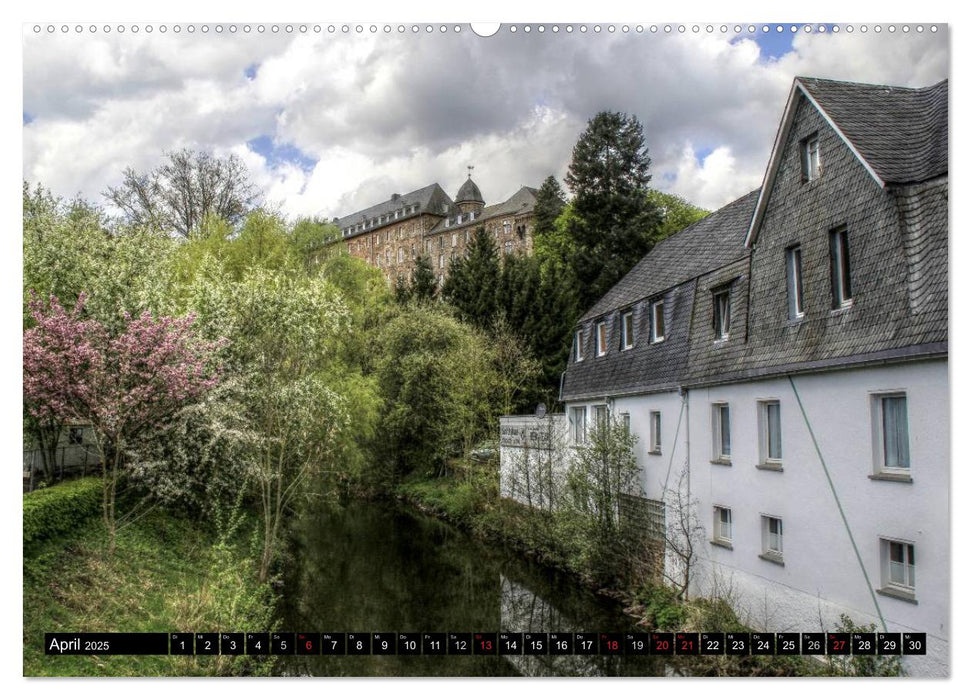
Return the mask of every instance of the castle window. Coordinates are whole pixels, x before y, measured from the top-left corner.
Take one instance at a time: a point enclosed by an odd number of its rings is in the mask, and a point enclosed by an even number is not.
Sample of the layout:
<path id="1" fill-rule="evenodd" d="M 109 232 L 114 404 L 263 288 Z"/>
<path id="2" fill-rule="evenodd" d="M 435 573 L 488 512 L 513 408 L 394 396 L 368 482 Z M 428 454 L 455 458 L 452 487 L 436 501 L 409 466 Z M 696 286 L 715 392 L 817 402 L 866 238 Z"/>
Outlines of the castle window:
<path id="1" fill-rule="evenodd" d="M 451 239 L 451 246 L 456 248 L 458 240 L 458 235 L 457 233 L 453 233 Z"/>
<path id="2" fill-rule="evenodd" d="M 502 225 L 503 227 L 503 234 L 508 236 L 511 232 L 511 222 L 507 220 L 504 220 Z"/>
<path id="3" fill-rule="evenodd" d="M 513 249 L 513 242 L 511 241 L 506 241 L 504 245 L 504 250 L 506 255 L 508 255 L 512 253 Z"/>

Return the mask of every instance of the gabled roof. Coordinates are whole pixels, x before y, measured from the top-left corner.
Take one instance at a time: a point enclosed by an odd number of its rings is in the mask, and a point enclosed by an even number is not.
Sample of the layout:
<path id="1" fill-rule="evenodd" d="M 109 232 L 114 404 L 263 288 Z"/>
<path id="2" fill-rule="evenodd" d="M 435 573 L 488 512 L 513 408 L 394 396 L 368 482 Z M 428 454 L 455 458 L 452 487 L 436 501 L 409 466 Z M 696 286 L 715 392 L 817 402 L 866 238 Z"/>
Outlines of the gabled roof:
<path id="1" fill-rule="evenodd" d="M 639 300 L 652 296 L 748 255 L 744 245 L 746 228 L 751 218 L 759 190 L 747 194 L 660 242 L 643 258 L 581 318 L 582 322 L 616 309 L 628 306 Z"/>
<path id="2" fill-rule="evenodd" d="M 409 193 L 390 198 L 383 202 L 338 219 L 336 226 L 342 230 L 347 227 L 354 226 L 388 214 L 393 215 L 395 211 L 413 205 L 418 205 L 418 213 L 430 213 L 443 216 L 442 205 L 453 206 L 452 201 L 437 182 Z"/>
<path id="3" fill-rule="evenodd" d="M 793 83 L 777 136 L 745 244 L 750 246 L 757 238 L 759 225 L 777 170 L 799 100 L 804 97 L 817 109 L 880 186 L 923 182 L 948 173 L 948 81 L 944 80 L 932 86 L 921 88 L 910 88 L 847 82 L 798 76 Z"/>

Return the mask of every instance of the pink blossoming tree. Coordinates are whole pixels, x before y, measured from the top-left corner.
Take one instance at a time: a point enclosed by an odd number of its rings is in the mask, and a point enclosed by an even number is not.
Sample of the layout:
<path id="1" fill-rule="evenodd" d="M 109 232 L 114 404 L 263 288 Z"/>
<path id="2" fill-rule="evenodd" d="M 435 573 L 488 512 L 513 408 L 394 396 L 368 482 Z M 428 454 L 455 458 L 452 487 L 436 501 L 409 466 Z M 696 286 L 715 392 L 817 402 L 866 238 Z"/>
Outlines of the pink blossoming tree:
<path id="1" fill-rule="evenodd" d="M 80 420 L 94 427 L 104 477 L 103 518 L 107 533 L 109 552 L 113 552 L 117 530 L 146 511 L 136 508 L 121 517 L 115 513 L 119 485 L 124 476 L 124 452 L 146 429 L 157 429 L 180 408 L 200 397 L 219 380 L 211 358 L 220 343 L 204 342 L 192 332 L 193 315 L 181 318 L 162 317 L 155 319 L 147 312 L 135 318 L 126 313 L 120 330 L 112 336 L 99 321 L 83 317 L 85 295 L 81 294 L 73 310 L 67 312 L 53 295 L 47 304 L 32 296 L 29 308 L 36 325 L 23 333 L 23 393 L 28 411 L 38 419 Z"/>

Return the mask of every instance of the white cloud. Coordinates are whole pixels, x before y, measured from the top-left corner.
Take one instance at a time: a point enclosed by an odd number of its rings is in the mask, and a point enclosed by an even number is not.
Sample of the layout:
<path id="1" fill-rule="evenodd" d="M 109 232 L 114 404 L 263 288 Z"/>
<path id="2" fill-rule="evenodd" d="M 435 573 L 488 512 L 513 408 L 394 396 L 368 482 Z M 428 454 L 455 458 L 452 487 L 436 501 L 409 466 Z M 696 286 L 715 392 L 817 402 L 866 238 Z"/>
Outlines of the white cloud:
<path id="1" fill-rule="evenodd" d="M 537 186 L 548 173 L 564 176 L 574 142 L 588 119 L 601 109 L 625 111 L 641 118 L 653 161 L 654 184 L 711 208 L 722 205 L 759 185 L 793 76 L 808 75 L 909 85 L 931 84 L 949 73 L 948 46 L 945 35 L 797 35 L 790 53 L 775 61 L 762 61 L 755 41 L 731 41 L 719 35 L 498 35 L 485 40 L 468 35 L 352 34 L 163 36 L 158 34 L 24 37 L 24 108 L 35 120 L 24 127 L 24 178 L 41 182 L 67 197 L 77 192 L 94 199 L 129 166 L 144 170 L 158 164 L 163 151 L 184 146 L 243 154 L 257 183 L 289 214 L 335 216 L 436 181 L 452 194 L 465 178 L 465 165 L 476 164 L 475 178 L 488 202 L 498 201 L 525 184 Z M 247 148 L 246 142 L 261 135 L 292 145 L 318 163 L 310 173 L 287 163 L 270 163 Z M 243 72 L 252 64 L 259 66 L 252 81 Z M 699 164 L 695 150 L 710 154 Z"/>

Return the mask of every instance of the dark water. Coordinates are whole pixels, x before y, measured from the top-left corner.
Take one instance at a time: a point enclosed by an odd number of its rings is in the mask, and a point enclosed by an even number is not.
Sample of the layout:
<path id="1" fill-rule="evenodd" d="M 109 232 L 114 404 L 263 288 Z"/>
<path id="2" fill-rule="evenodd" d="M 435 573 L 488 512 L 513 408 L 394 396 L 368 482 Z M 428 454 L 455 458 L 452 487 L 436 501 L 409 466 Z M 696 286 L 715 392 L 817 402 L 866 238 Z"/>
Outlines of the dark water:
<path id="1" fill-rule="evenodd" d="M 616 603 L 599 598 L 562 574 L 525 561 L 511 551 L 479 542 L 449 525 L 398 506 L 353 502 L 346 506 L 323 506 L 313 522 L 305 525 L 297 543 L 293 567 L 285 593 L 283 629 L 299 632 L 623 632 L 635 629 Z M 577 656 L 351 656 L 281 657 L 280 673 L 288 675 L 339 676 L 546 676 L 665 675 L 665 665 L 654 657 Z"/>

